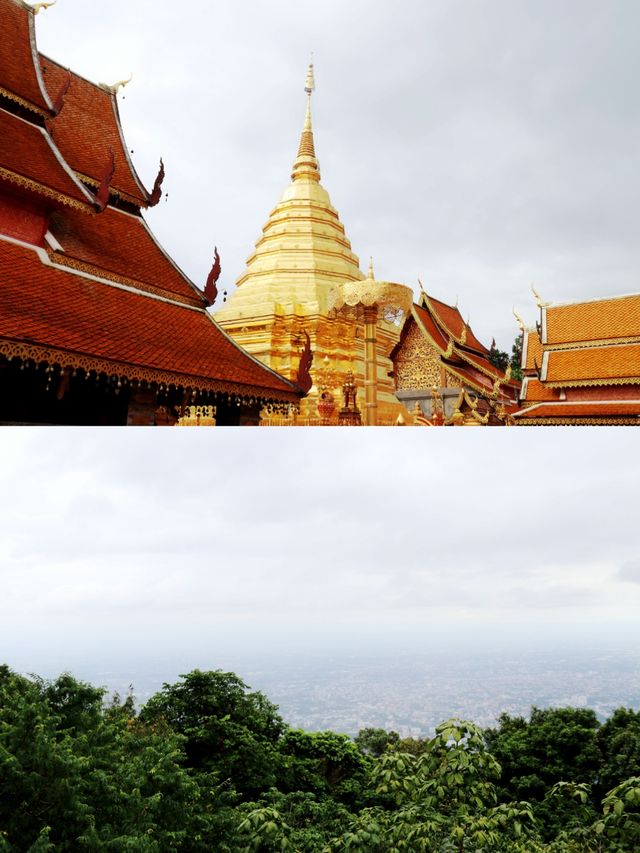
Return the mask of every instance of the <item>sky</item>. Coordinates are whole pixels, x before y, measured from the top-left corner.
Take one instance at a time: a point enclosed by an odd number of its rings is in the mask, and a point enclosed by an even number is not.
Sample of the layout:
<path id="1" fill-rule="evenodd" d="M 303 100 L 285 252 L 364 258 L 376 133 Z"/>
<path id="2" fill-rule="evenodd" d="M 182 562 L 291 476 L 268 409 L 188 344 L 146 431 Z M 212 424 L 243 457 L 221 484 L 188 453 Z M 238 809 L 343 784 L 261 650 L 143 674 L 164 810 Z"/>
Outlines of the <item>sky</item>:
<path id="1" fill-rule="evenodd" d="M 0 658 L 21 671 L 47 673 L 84 669 L 91 662 L 139 669 L 168 659 L 188 668 L 224 668 L 232 655 L 248 661 L 287 655 L 409 653 L 439 650 L 484 652 L 575 648 L 639 648 L 640 532 L 636 519 L 640 488 L 635 431 L 620 429 L 504 430 L 336 429 L 173 430 L 3 429 L 0 450 Z"/>
<path id="2" fill-rule="evenodd" d="M 135 77 L 118 96 L 126 138 L 142 181 L 151 188 L 161 155 L 165 161 L 168 199 L 146 215 L 151 226 L 168 251 L 195 282 L 203 287 L 217 244 L 222 258 L 222 289 L 232 290 L 269 214 L 288 183 L 304 115 L 306 66 L 313 52 L 317 85 L 313 106 L 315 140 L 324 182 L 364 270 L 372 254 L 377 277 L 416 286 L 418 276 L 433 296 L 458 305 L 482 340 L 508 350 L 517 332 L 512 307 L 531 324 L 537 317 L 531 283 L 546 301 L 561 302 L 637 292 L 640 243 L 638 230 L 640 115 L 637 81 L 640 77 L 640 5 L 634 0 L 400 0 L 373 3 L 369 0 L 233 0 L 190 0 L 189 4 L 156 0 L 62 0 L 36 17 L 39 49 L 98 83 Z"/>

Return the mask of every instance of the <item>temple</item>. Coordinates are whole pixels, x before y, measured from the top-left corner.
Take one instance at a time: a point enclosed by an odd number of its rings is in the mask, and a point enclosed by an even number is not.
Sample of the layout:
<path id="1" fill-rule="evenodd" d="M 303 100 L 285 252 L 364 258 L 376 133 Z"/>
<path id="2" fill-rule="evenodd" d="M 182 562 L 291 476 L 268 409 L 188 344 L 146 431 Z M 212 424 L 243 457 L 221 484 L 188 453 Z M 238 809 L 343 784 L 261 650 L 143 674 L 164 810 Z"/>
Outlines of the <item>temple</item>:
<path id="1" fill-rule="evenodd" d="M 539 323 L 529 328 L 518 317 L 523 337 L 522 360 L 523 379 L 519 410 L 515 414 L 516 423 L 523 425 L 640 425 L 640 294 L 562 304 L 545 303 L 536 294 L 540 315 Z"/>
<path id="2" fill-rule="evenodd" d="M 289 185 L 271 213 L 245 269 L 228 301 L 215 315 L 217 321 L 236 341 L 267 365 L 292 379 L 295 375 L 305 332 L 310 336 L 314 357 L 311 373 L 313 385 L 307 398 L 300 404 L 303 423 L 315 418 L 319 396 L 325 388 L 338 400 L 349 374 L 353 375 L 360 407 L 365 408 L 365 328 L 362 317 L 355 312 L 335 312 L 331 299 L 337 286 L 366 281 L 339 217 L 320 181 L 320 170 L 315 148 L 311 114 L 311 98 L 314 87 L 313 66 L 309 66 L 305 88 L 307 99 L 304 123 Z M 375 378 L 379 423 L 393 423 L 403 407 L 394 395 L 393 368 L 389 355 L 399 338 L 401 318 L 388 314 L 377 318 L 375 333 Z"/>
<path id="3" fill-rule="evenodd" d="M 512 423 L 512 415 L 516 410 L 520 384 L 511 378 L 511 370 L 501 371 L 489 360 L 490 351 L 477 338 L 457 308 L 428 295 L 422 290 L 418 304 L 414 304 L 404 324 L 399 342 L 391 353 L 397 397 L 403 402 L 419 424 L 430 425 L 503 425 Z"/>
<path id="4" fill-rule="evenodd" d="M 155 240 L 141 212 L 162 198 L 163 163 L 152 191 L 143 186 L 130 159 L 119 120 L 115 86 L 96 85 L 36 52 L 34 9 L 20 0 L 0 0 L 0 341 L 0 423 L 121 424 L 174 424 L 184 412 L 208 411 L 218 424 L 258 423 L 261 410 L 287 413 L 298 405 L 308 383 L 300 372 L 288 380 L 243 350 L 215 322 L 207 310 L 216 296 L 215 276 L 211 277 L 204 292 L 191 282 Z"/>

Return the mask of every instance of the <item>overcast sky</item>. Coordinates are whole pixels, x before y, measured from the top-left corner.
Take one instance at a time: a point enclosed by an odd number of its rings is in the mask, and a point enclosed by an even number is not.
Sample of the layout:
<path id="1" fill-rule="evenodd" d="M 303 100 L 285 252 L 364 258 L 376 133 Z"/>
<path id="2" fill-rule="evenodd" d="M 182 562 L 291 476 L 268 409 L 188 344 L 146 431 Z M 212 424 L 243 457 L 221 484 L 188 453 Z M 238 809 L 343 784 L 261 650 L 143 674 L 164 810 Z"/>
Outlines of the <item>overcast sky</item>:
<path id="1" fill-rule="evenodd" d="M 517 330 L 511 314 L 513 304 L 531 323 L 537 317 L 529 286 L 532 281 L 545 300 L 564 301 L 637 291 L 640 256 L 638 205 L 640 198 L 639 148 L 640 6 L 635 0 L 401 0 L 374 3 L 369 0 L 226 0 L 134 0 L 62 0 L 36 18 L 40 49 L 93 80 L 111 82 L 135 74 L 120 103 L 127 140 L 142 180 L 151 187 L 161 155 L 166 163 L 168 200 L 147 215 L 151 226 L 185 271 L 203 286 L 216 243 L 222 255 L 223 286 L 232 289 L 268 215 L 288 183 L 304 113 L 304 76 L 310 53 L 314 53 L 317 87 L 313 106 L 316 143 L 323 179 L 365 271 L 369 254 L 374 256 L 377 276 L 414 285 L 419 275 L 433 295 L 458 304 L 483 340 L 509 348 Z"/>
<path id="2" fill-rule="evenodd" d="M 145 662 L 180 658 L 185 666 L 224 667 L 232 654 L 250 658 L 284 653 L 338 652 L 342 656 L 385 649 L 413 652 L 452 647 L 477 650 L 601 645 L 638 648 L 640 591 L 637 436 L 633 430 L 401 430 L 37 430 L 4 429 L 0 446 L 0 658 L 27 671 L 74 669 L 97 660 L 143 667 Z"/>

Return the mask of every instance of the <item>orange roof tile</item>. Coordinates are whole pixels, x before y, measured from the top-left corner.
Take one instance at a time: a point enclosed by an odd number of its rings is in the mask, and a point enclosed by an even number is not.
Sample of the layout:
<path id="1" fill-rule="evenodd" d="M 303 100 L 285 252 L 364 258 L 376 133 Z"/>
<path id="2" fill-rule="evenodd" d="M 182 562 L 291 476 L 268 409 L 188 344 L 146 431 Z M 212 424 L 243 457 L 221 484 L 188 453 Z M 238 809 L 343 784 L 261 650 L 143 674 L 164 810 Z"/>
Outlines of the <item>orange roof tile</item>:
<path id="1" fill-rule="evenodd" d="M 574 402 L 564 403 L 543 403 L 518 411 L 515 415 L 518 419 L 559 418 L 627 417 L 640 417 L 640 400 L 624 402 L 626 401 L 608 401 L 581 403 Z"/>
<path id="2" fill-rule="evenodd" d="M 568 343 L 584 341 L 609 340 L 619 338 L 640 337 L 640 293 L 616 298 L 603 299 L 567 305 L 551 306 L 546 309 L 546 335 L 548 344 Z"/>
<path id="3" fill-rule="evenodd" d="M 562 350 L 546 350 L 541 378 L 546 382 L 554 383 L 560 386 L 576 382 L 592 383 L 609 380 L 637 379 L 640 375 L 640 343 L 636 343 Z"/>
<path id="4" fill-rule="evenodd" d="M 252 390 L 258 388 L 279 400 L 293 400 L 300 396 L 293 385 L 246 354 L 219 328 L 205 310 L 180 306 L 83 277 L 42 263 L 36 251 L 0 239 L 0 337 L 113 361 L 116 373 L 119 365 L 129 365 L 178 374 L 188 386 L 190 378 L 204 379 L 213 390 L 225 390 L 225 386 L 240 385 Z"/>
<path id="5" fill-rule="evenodd" d="M 0 51 L 0 91 L 12 100 L 41 114 L 50 115 L 52 111 L 52 105 L 41 79 L 35 43 L 34 13 L 20 0 L 0 0 L 0 20 L 1 24 Z"/>
<path id="6" fill-rule="evenodd" d="M 548 387 L 536 378 L 532 376 L 526 378 L 526 382 L 523 382 L 523 387 L 525 390 L 525 397 L 523 398 L 527 403 L 541 401 L 554 401 L 559 399 L 559 390 Z"/>
<path id="7" fill-rule="evenodd" d="M 448 337 L 444 335 L 441 329 L 434 320 L 430 312 L 425 308 L 419 305 L 414 304 L 413 309 L 415 314 L 425 330 L 435 344 L 443 350 L 447 349 L 449 341 Z"/>
<path id="8" fill-rule="evenodd" d="M 460 347 L 456 347 L 455 351 L 463 360 L 472 362 L 480 371 L 489 373 L 495 378 L 504 379 L 505 372 L 495 367 L 487 358 L 472 352 L 466 352 Z"/>
<path id="9" fill-rule="evenodd" d="M 110 188 L 119 192 L 142 206 L 147 206 L 150 197 L 137 175 L 130 159 L 120 124 L 116 97 L 112 93 L 72 72 L 46 57 L 40 56 L 44 79 L 52 97 L 61 90 L 67 74 L 71 73 L 71 82 L 59 115 L 48 122 L 48 127 L 63 155 L 73 169 L 81 175 L 99 183 L 109 162 L 109 148 L 114 152 L 115 169 Z"/>
<path id="10" fill-rule="evenodd" d="M 542 364 L 542 345 L 537 330 L 529 330 L 524 332 L 525 338 L 525 346 L 523 346 L 523 362 L 522 366 L 524 371 L 534 371 L 539 369 Z"/>
<path id="11" fill-rule="evenodd" d="M 168 296 L 177 297 L 190 303 L 201 306 L 205 304 L 204 296 L 174 264 L 157 243 L 142 218 L 108 207 L 100 214 L 89 217 L 70 210 L 57 211 L 52 217 L 49 228 L 64 250 L 64 254 L 56 253 L 56 259 L 62 263 L 71 258 L 129 281 L 142 283 L 154 289 L 158 289 Z"/>
<path id="12" fill-rule="evenodd" d="M 0 167 L 3 171 L 0 175 L 10 182 L 24 184 L 26 179 L 28 189 L 38 194 L 56 198 L 63 203 L 75 203 L 87 208 L 94 202 L 94 196 L 86 190 L 66 165 L 46 132 L 42 129 L 0 108 Z"/>
<path id="13" fill-rule="evenodd" d="M 476 338 L 471 328 L 463 319 L 457 307 L 451 306 L 431 296 L 427 295 L 427 303 L 434 315 L 436 321 L 443 329 L 447 337 L 451 336 L 457 340 L 461 339 L 463 331 L 466 329 L 466 339 L 465 346 L 483 353 L 488 353 L 488 349 Z"/>

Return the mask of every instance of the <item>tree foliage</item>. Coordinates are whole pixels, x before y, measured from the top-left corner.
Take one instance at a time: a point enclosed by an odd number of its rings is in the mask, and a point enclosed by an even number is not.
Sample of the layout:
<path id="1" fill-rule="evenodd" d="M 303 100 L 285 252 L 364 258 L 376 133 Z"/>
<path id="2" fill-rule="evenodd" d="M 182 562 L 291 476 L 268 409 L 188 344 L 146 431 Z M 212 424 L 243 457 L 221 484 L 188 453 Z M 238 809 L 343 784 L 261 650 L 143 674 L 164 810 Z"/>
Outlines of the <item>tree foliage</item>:
<path id="1" fill-rule="evenodd" d="M 528 719 L 503 715 L 495 728 L 485 731 L 458 719 L 440 724 L 432 738 L 406 739 L 380 729 L 365 729 L 354 739 L 331 732 L 308 733 L 288 727 L 265 695 L 252 691 L 233 673 L 192 671 L 174 685 L 166 685 L 137 712 L 132 697 L 106 699 L 104 691 L 65 674 L 50 682 L 0 668 L 0 853 L 63 851 L 117 851 L 213 853 L 339 853 L 344 850 L 365 853 L 626 853 L 640 849 L 640 714 L 630 709 L 618 709 L 602 726 L 588 709 L 533 709 Z"/>

